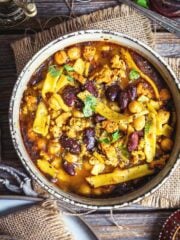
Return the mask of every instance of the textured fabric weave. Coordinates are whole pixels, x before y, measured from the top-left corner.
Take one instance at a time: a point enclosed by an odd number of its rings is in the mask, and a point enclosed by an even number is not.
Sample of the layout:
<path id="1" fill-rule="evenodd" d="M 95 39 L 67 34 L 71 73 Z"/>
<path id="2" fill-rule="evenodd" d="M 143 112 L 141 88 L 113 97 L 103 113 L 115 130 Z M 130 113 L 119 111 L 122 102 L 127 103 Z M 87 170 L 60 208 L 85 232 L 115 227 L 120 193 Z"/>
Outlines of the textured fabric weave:
<path id="1" fill-rule="evenodd" d="M 73 238 L 64 224 L 59 213 L 57 203 L 54 201 L 48 200 L 44 202 L 14 213 L 9 215 L 0 217 L 0 240 L 7 239 L 4 237 L 1 238 L 1 234 L 6 235 L 12 237 L 9 239 L 20 240 L 73 240 Z"/>
<path id="2" fill-rule="evenodd" d="M 76 18 L 55 26 L 50 29 L 40 33 L 38 33 L 32 38 L 34 39 L 28 37 L 18 41 L 14 42 L 12 45 L 14 52 L 18 74 L 24 66 L 33 55 L 35 53 L 46 44 L 58 37 L 62 35 L 70 32 L 79 30 L 84 29 L 105 29 L 120 32 L 136 38 L 144 42 L 152 47 L 154 46 L 154 36 L 152 32 L 151 25 L 150 21 L 145 17 L 138 13 L 134 10 L 124 5 L 111 8 Z M 152 207 L 161 207 L 165 208 L 174 207 L 178 207 L 180 202 L 180 190 L 179 185 L 180 169 L 177 169 L 174 173 L 162 187 L 153 194 L 142 201 L 141 204 Z M 180 58 L 166 58 L 166 59 L 180 79 L 179 64 Z M 43 189 L 38 188 L 40 192 Z"/>

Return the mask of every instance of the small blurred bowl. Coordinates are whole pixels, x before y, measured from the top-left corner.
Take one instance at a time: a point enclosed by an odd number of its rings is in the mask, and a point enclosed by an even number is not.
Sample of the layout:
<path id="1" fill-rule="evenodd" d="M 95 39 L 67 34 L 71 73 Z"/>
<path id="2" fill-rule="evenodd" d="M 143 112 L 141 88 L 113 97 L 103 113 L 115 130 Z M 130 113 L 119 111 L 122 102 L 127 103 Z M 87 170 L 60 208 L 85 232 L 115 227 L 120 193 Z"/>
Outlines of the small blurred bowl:
<path id="1" fill-rule="evenodd" d="M 178 163 L 178 156 L 180 148 L 180 106 L 179 108 L 180 99 L 178 81 L 174 73 L 165 61 L 153 50 L 142 42 L 120 33 L 103 30 L 87 30 L 71 33 L 61 37 L 51 42 L 34 55 L 23 69 L 14 87 L 10 103 L 9 116 L 9 121 L 11 134 L 14 146 L 21 161 L 26 169 L 39 184 L 51 194 L 67 203 L 68 203 L 86 208 L 97 209 L 113 209 L 129 205 L 127 204 L 137 202 L 148 196 L 158 189 L 172 174 Z M 20 105 L 23 94 L 32 75 L 39 66 L 50 56 L 59 50 L 74 44 L 88 41 L 101 41 L 112 42 L 132 49 L 144 57 L 155 66 L 160 73 L 171 90 L 176 110 L 177 118 L 175 141 L 173 149 L 171 153 L 170 158 L 165 167 L 150 181 L 142 187 L 136 189 L 132 192 L 121 196 L 100 199 L 83 197 L 72 193 L 68 193 L 55 186 L 54 184 L 48 181 L 38 169 L 32 161 L 29 156 L 22 139 L 19 120 L 19 115 Z"/>

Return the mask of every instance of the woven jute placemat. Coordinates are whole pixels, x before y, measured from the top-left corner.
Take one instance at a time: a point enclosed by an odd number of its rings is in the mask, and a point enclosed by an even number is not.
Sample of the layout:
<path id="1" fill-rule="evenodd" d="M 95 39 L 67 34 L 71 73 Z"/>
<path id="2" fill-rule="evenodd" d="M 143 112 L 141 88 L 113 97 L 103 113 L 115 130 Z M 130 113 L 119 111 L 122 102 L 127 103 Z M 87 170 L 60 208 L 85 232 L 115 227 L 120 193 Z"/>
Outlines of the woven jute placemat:
<path id="1" fill-rule="evenodd" d="M 151 24 L 149 20 L 145 17 L 134 10 L 124 5 L 113 8 L 105 9 L 91 14 L 78 17 L 53 27 L 48 30 L 35 34 L 33 38 L 27 37 L 13 43 L 12 46 L 14 52 L 17 69 L 18 74 L 24 66 L 33 55 L 35 53 L 41 48 L 48 43 L 58 37 L 64 34 L 74 31 L 85 29 L 103 29 L 121 32 L 138 39 L 153 47 L 155 42 L 154 34 L 152 33 Z M 179 185 L 180 169 L 178 168 L 174 173 L 162 187 L 149 197 L 141 201 L 141 204 L 152 207 L 164 207 L 162 208 L 178 207 L 180 202 L 180 189 Z M 167 61 L 180 79 L 180 75 L 179 68 L 180 58 L 166 58 L 166 62 Z"/>

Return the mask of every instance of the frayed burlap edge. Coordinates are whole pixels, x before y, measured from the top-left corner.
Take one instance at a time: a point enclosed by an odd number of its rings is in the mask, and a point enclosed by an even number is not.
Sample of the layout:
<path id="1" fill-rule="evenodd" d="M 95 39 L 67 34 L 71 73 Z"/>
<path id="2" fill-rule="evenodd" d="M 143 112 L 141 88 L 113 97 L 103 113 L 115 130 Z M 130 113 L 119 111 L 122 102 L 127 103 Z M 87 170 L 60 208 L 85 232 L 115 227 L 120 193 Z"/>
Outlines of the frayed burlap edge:
<path id="1" fill-rule="evenodd" d="M 40 203 L 13 213 L 13 214 L 2 216 L 0 219 L 0 232 L 14 237 L 19 239 L 28 240 L 35 240 L 39 239 L 43 240 L 45 239 L 52 240 L 50 239 L 59 240 L 61 239 L 66 240 L 74 240 L 74 238 L 69 231 L 63 220 L 61 218 L 57 201 L 47 200 Z M 35 222 L 37 224 L 34 224 L 34 220 Z M 23 224 L 21 224 L 22 222 L 23 220 Z"/>

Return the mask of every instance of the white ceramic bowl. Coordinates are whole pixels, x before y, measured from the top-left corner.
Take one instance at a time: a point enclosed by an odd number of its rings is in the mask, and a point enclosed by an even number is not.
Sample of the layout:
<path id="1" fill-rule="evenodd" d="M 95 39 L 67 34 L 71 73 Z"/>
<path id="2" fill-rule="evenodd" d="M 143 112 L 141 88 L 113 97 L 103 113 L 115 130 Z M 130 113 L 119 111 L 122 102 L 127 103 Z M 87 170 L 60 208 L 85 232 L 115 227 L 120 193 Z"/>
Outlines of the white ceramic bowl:
<path id="1" fill-rule="evenodd" d="M 116 208 L 128 205 L 131 202 L 135 202 L 139 201 L 144 197 L 148 196 L 158 188 L 172 173 L 178 163 L 177 159 L 178 157 L 180 138 L 180 109 L 178 105 L 180 102 L 180 98 L 178 88 L 178 82 L 174 73 L 161 57 L 149 47 L 137 40 L 120 33 L 102 30 L 87 30 L 68 34 L 57 39 L 51 42 L 34 55 L 27 64 L 22 71 L 14 87 L 10 104 L 10 113 L 9 115 L 10 129 L 14 146 L 20 159 L 27 170 L 38 183 L 51 194 L 60 199 L 69 203 L 87 208 L 98 209 L 109 209 Z M 132 49 L 144 57 L 155 66 L 167 83 L 172 93 L 174 99 L 176 111 L 178 118 L 176 130 L 175 143 L 170 159 L 162 171 L 158 174 L 149 182 L 142 187 L 131 193 L 126 194 L 122 196 L 100 199 L 95 199 L 83 197 L 71 193 L 67 193 L 58 188 L 46 179 L 32 162 L 25 148 L 21 134 L 19 120 L 19 113 L 21 100 L 25 89 L 32 75 L 35 71 L 46 59 L 57 51 L 74 44 L 89 41 L 109 41 Z"/>

